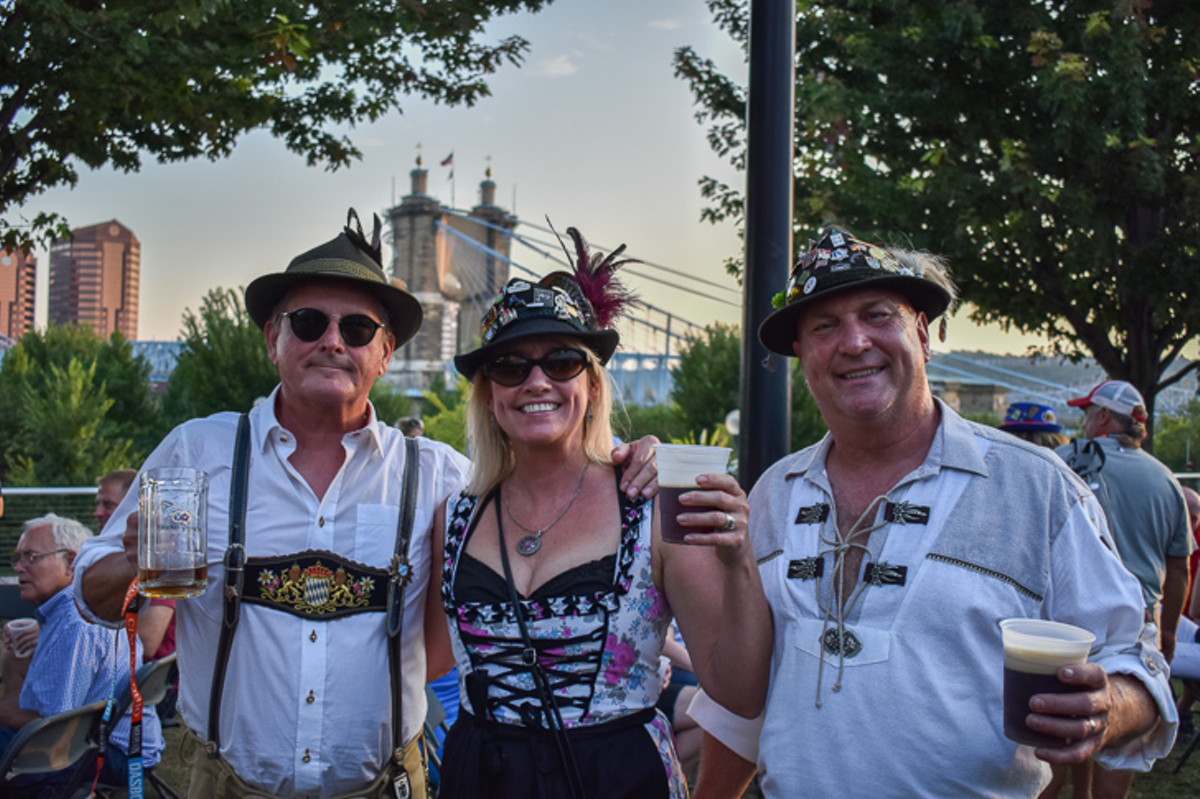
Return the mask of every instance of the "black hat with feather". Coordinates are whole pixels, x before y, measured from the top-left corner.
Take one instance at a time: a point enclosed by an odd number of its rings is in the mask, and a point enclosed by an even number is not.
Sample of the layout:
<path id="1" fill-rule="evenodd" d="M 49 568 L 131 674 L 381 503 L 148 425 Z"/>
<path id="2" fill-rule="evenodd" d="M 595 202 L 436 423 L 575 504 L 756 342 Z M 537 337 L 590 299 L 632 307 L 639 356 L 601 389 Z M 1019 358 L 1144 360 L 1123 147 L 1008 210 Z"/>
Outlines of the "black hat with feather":
<path id="1" fill-rule="evenodd" d="M 373 236 L 368 242 L 356 212 L 352 207 L 348 213 L 346 226 L 336 238 L 294 258 L 284 272 L 264 275 L 254 280 L 245 290 L 245 304 L 250 317 L 260 328 L 264 327 L 272 313 L 289 290 L 299 284 L 316 279 L 338 279 L 360 284 L 383 304 L 388 317 L 388 329 L 394 334 L 397 348 L 410 340 L 419 329 L 423 316 L 422 308 L 414 296 L 389 282 L 382 267 L 381 240 L 381 220 L 375 215 Z"/>
<path id="2" fill-rule="evenodd" d="M 575 258 L 563 247 L 574 272 L 555 271 L 535 283 L 519 278 L 510 279 L 481 320 L 481 346 L 475 350 L 455 356 L 456 369 L 469 380 L 505 345 L 517 340 L 540 335 L 562 335 L 578 340 L 596 355 L 601 364 L 606 364 L 619 345 L 619 334 L 612 326 L 625 308 L 636 300 L 615 276 L 615 270 L 628 263 L 639 263 L 634 259 L 619 259 L 626 247 L 622 245 L 605 257 L 589 251 L 587 243 L 576 228 L 566 229 L 575 245 Z"/>

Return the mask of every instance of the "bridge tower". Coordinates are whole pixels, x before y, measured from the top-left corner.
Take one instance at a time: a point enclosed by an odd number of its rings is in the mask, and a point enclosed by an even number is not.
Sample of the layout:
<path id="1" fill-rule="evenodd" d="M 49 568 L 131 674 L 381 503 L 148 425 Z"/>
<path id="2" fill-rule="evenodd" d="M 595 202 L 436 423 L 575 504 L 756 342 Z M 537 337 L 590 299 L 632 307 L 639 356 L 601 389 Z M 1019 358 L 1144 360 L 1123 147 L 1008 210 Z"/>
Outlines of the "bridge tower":
<path id="1" fill-rule="evenodd" d="M 480 202 L 465 215 L 445 207 L 428 193 L 428 174 L 419 155 L 416 166 L 411 172 L 411 193 L 388 211 L 394 252 L 391 268 L 392 278 L 403 283 L 424 307 L 424 321 L 418 334 L 395 354 L 387 379 L 405 390 L 427 390 L 436 374 L 444 374 L 448 385 L 454 382 L 452 359 L 456 352 L 475 347 L 482 310 L 508 281 L 512 233 L 518 219 L 495 204 L 496 185 L 489 166 L 480 187 Z"/>

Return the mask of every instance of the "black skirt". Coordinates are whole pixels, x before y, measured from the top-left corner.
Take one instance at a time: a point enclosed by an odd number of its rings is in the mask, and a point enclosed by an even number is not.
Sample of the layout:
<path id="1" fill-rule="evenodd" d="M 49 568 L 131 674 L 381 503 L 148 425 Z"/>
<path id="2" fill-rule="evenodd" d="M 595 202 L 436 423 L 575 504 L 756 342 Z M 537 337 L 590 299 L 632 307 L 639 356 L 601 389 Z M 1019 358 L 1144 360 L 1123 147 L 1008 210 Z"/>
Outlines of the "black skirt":
<path id="1" fill-rule="evenodd" d="M 571 799 L 569 784 L 552 733 L 544 729 L 480 720 L 463 708 L 445 740 L 439 799 Z M 670 792 L 666 767 L 645 725 L 654 717 L 652 708 L 598 726 L 575 728 L 567 733 L 588 799 L 668 799 Z"/>

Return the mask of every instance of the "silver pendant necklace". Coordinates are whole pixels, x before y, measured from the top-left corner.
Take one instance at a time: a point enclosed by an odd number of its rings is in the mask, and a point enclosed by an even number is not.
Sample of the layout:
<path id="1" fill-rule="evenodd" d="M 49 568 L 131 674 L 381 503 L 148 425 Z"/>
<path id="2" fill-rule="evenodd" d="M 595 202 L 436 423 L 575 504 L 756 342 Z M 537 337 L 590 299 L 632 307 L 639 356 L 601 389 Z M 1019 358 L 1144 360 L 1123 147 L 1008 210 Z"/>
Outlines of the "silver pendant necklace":
<path id="1" fill-rule="evenodd" d="M 586 475 L 591 464 L 589 460 L 582 473 L 575 494 L 563 510 L 555 519 L 545 526 L 536 530 L 526 526 L 513 516 L 509 500 L 505 499 L 504 504 L 506 513 L 511 521 L 529 534 L 524 536 L 518 540 L 516 547 L 517 553 L 525 557 L 529 557 L 540 551 L 542 535 L 559 522 L 573 506 L 580 495 L 583 487 Z"/>

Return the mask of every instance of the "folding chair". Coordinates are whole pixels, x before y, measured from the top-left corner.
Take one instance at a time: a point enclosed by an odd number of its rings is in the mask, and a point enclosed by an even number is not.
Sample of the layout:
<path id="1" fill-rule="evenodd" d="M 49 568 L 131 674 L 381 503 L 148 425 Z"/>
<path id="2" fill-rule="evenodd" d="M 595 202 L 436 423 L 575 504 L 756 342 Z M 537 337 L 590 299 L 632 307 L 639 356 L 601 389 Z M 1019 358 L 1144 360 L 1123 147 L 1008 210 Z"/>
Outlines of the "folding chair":
<path id="1" fill-rule="evenodd" d="M 39 719 L 24 726 L 13 739 L 0 764 L 0 792 L 5 796 L 18 795 L 20 790 L 10 785 L 12 780 L 21 775 L 43 774 L 73 769 L 70 779 L 62 788 L 62 796 L 70 796 L 82 783 L 99 750 L 99 731 L 106 702 L 98 701 L 56 715 Z"/>

